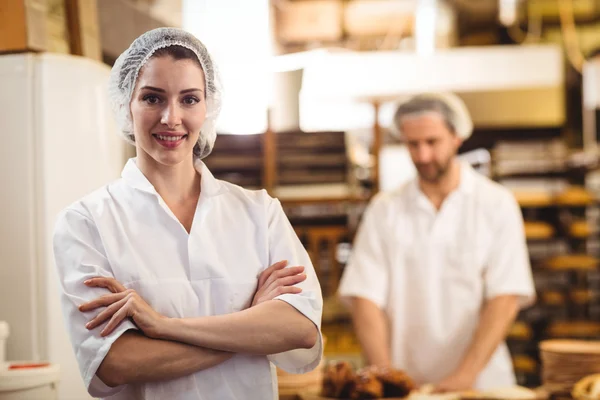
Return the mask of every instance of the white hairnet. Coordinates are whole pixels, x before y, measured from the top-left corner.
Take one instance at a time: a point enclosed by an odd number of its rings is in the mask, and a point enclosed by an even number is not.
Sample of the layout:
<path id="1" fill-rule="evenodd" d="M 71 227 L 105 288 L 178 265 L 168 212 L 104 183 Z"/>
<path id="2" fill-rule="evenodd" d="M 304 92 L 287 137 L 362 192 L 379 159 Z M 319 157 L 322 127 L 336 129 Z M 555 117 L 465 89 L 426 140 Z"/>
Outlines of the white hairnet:
<path id="1" fill-rule="evenodd" d="M 158 49 L 174 46 L 181 46 L 190 50 L 195 53 L 202 67 L 205 76 L 207 113 L 194 152 L 195 157 L 204 158 L 212 151 L 216 137 L 216 120 L 220 112 L 222 89 L 220 80 L 214 64 L 205 46 L 193 35 L 181 29 L 173 28 L 159 28 L 144 33 L 133 42 L 128 49 L 119 56 L 112 69 L 109 80 L 109 98 L 116 116 L 117 123 L 126 141 L 134 145 L 133 125 L 130 109 L 130 102 L 140 70 Z"/>
<path id="2" fill-rule="evenodd" d="M 425 93 L 412 97 L 405 101 L 400 103 L 395 112 L 392 125 L 392 132 L 400 137 L 402 136 L 401 123 L 402 118 L 415 116 L 430 113 L 438 113 L 453 132 L 460 138 L 464 140 L 468 139 L 471 135 L 473 131 L 473 123 L 467 108 L 463 101 L 457 96 L 451 93 Z"/>

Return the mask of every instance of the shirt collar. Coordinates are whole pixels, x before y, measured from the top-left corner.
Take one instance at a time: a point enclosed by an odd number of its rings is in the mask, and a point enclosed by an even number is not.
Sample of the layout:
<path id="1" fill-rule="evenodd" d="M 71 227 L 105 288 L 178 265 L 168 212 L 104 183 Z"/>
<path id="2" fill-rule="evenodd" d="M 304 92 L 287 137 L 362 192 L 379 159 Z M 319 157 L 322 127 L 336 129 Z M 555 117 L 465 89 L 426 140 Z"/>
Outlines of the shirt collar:
<path id="1" fill-rule="evenodd" d="M 457 189 L 460 192 L 467 194 L 471 194 L 475 191 L 476 177 L 477 173 L 469 163 L 465 161 L 459 161 L 461 170 L 460 171 L 460 180 L 459 185 Z"/>
<path id="2" fill-rule="evenodd" d="M 211 197 L 219 195 L 228 191 L 229 190 L 225 184 L 219 180 L 215 178 L 211 172 L 206 165 L 201 159 L 196 159 L 194 163 L 195 168 L 201 177 L 201 196 L 206 197 Z"/>
<path id="3" fill-rule="evenodd" d="M 135 158 L 130 158 L 127 162 L 123 170 L 121 175 L 124 181 L 130 186 L 136 189 L 154 194 L 157 194 L 153 186 L 138 168 Z"/>
<path id="4" fill-rule="evenodd" d="M 157 195 L 155 188 L 138 167 L 135 158 L 131 158 L 127 162 L 122 172 L 121 176 L 128 185 L 138 190 Z M 212 197 L 228 191 L 227 187 L 223 183 L 216 179 L 205 164 L 199 159 L 194 160 L 194 167 L 201 177 L 201 197 Z"/>

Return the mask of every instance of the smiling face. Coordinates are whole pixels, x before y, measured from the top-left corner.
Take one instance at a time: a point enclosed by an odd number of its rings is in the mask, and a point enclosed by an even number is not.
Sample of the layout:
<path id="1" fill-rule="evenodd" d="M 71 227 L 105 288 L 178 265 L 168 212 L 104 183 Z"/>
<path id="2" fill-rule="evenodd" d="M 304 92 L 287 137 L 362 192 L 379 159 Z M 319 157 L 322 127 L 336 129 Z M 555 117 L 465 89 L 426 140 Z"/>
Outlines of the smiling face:
<path id="1" fill-rule="evenodd" d="M 190 59 L 177 59 L 167 56 L 153 56 L 140 71 L 130 105 L 136 147 L 137 157 L 163 165 L 170 166 L 193 160 L 193 150 L 198 140 L 201 128 L 206 118 L 206 94 L 204 73 L 198 62 Z"/>
<path id="2" fill-rule="evenodd" d="M 413 162 L 416 168 L 420 178 L 429 183 L 438 183 L 448 172 L 453 160 L 457 153 L 462 141 L 454 132 L 449 129 L 442 116 L 434 112 L 427 112 L 429 113 L 418 114 L 414 116 L 406 116 L 400 121 L 403 137 L 408 147 Z"/>

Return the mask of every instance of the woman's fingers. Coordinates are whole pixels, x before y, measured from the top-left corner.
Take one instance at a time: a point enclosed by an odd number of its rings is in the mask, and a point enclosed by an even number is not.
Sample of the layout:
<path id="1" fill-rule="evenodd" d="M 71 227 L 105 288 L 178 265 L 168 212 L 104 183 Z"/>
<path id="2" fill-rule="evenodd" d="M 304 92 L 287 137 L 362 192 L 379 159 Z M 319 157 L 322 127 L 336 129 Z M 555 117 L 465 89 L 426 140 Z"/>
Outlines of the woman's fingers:
<path id="1" fill-rule="evenodd" d="M 289 293 L 299 293 L 302 291 L 299 287 L 292 286 L 306 280 L 306 274 L 297 274 L 299 275 L 290 276 L 278 279 L 275 281 L 268 287 L 264 290 L 261 296 L 261 301 L 271 300 L 278 296 L 282 294 Z"/>
<path id="2" fill-rule="evenodd" d="M 129 299 L 129 297 L 125 296 L 119 301 L 112 304 L 100 313 L 94 318 L 86 324 L 86 328 L 89 330 L 93 329 L 100 325 L 110 318 L 121 309 L 122 309 Z"/>
<path id="3" fill-rule="evenodd" d="M 292 286 L 278 286 L 270 292 L 266 296 L 264 301 L 271 300 L 275 299 L 278 296 L 285 294 L 298 294 L 302 292 L 302 289 L 298 287 Z"/>
<path id="4" fill-rule="evenodd" d="M 305 268 L 300 266 L 298 267 L 291 267 L 275 271 L 263 285 L 259 287 L 250 306 L 253 306 L 272 299 L 281 294 L 292 293 L 296 294 L 302 291 L 300 288 L 293 286 L 307 279 L 306 274 L 301 273 Z"/>
<path id="5" fill-rule="evenodd" d="M 95 277 L 84 281 L 84 284 L 89 287 L 101 287 L 109 289 L 111 292 L 116 293 L 122 292 L 127 290 L 127 288 L 114 278 L 106 277 Z"/>
<path id="6" fill-rule="evenodd" d="M 306 274 L 301 273 L 303 274 L 292 275 L 294 276 L 288 276 L 281 278 L 280 278 L 273 282 L 271 286 L 271 290 L 279 286 L 292 286 L 304 281 L 307 277 Z"/>
<path id="7" fill-rule="evenodd" d="M 261 288 L 272 273 L 278 270 L 282 269 L 287 266 L 287 260 L 283 260 L 276 263 L 272 265 L 266 269 L 260 274 L 258 284 L 258 288 Z"/>
<path id="8" fill-rule="evenodd" d="M 269 293 L 278 287 L 291 286 L 295 285 L 307 279 L 305 274 L 295 274 L 297 275 L 282 277 L 284 278 L 279 278 L 272 282 L 264 291 L 265 293 Z"/>
<path id="9" fill-rule="evenodd" d="M 131 299 L 125 298 L 125 303 L 112 317 L 109 322 L 106 326 L 101 332 L 101 336 L 106 336 L 110 334 L 120 323 L 124 319 L 128 317 L 129 308 L 132 304 Z"/>
<path id="10" fill-rule="evenodd" d="M 105 295 L 83 304 L 79 306 L 79 310 L 82 312 L 90 311 L 100 307 L 107 306 L 119 301 L 132 291 L 131 290 L 127 290 L 123 292 Z"/>
<path id="11" fill-rule="evenodd" d="M 301 274 L 304 270 L 304 266 L 292 266 L 294 267 L 289 267 L 279 270 L 273 271 L 265 282 L 263 286 L 270 287 L 272 283 L 279 279 L 294 275 Z"/>

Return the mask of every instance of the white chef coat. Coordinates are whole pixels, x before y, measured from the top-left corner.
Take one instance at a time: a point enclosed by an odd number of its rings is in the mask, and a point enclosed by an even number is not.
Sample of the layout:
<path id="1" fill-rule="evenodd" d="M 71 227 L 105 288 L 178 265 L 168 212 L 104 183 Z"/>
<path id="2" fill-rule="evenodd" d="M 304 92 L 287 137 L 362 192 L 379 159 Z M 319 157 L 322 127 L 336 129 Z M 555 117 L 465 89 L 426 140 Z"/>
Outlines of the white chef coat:
<path id="1" fill-rule="evenodd" d="M 55 229 L 54 252 L 62 289 L 62 308 L 83 379 L 91 395 L 115 400 L 147 399 L 168 400 L 277 399 L 276 371 L 271 362 L 289 372 L 296 373 L 308 372 L 317 366 L 322 356 L 322 339 L 311 349 L 299 349 L 269 356 L 238 354 L 218 366 L 170 381 L 109 388 L 94 374 L 114 341 L 127 330 L 137 328 L 129 320 L 122 322 L 114 332 L 105 338 L 100 337 L 101 326 L 89 332 L 84 326 L 99 310 L 81 314 L 77 306 L 107 293 L 105 288 L 87 288 L 82 282 L 96 276 L 114 277 L 128 288 L 134 289 L 161 315 L 178 318 L 220 315 L 239 311 L 249 307 L 256 289 L 259 274 L 267 267 L 278 261 L 289 260 L 289 266 L 303 265 L 308 279 L 297 285 L 303 289 L 301 294 L 285 294 L 278 297 L 300 311 L 320 329 L 322 310 L 322 297 L 319 283 L 309 257 L 285 215 L 278 200 L 272 198 L 264 191 L 250 191 L 215 178 L 201 161 L 196 161 L 196 168 L 201 175 L 201 192 L 190 234 L 185 230 L 132 159 L 128 161 L 119 180 L 91 194 L 69 207 L 60 215 Z"/>
<path id="2" fill-rule="evenodd" d="M 403 369 L 420 383 L 436 383 L 454 371 L 467 351 L 478 324 L 480 310 L 485 300 L 501 295 L 519 295 L 521 306 L 527 306 L 536 298 L 528 256 L 521 212 L 512 194 L 505 188 L 474 171 L 467 163 L 461 163 L 460 184 L 445 200 L 439 212 L 421 191 L 416 178 L 394 192 L 379 194 L 369 206 L 357 234 L 352 254 L 341 281 L 339 292 L 343 299 L 353 296 L 369 299 L 385 310 L 390 322 L 392 362 L 395 367 Z M 516 380 L 507 346 L 502 343 L 477 379 L 476 388 L 483 389 L 514 385 Z"/>

